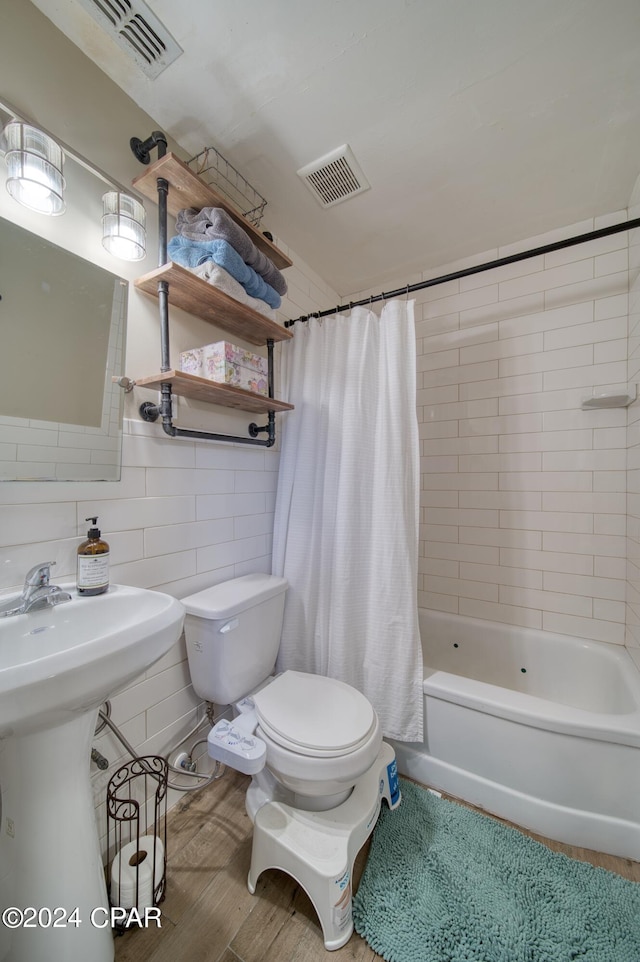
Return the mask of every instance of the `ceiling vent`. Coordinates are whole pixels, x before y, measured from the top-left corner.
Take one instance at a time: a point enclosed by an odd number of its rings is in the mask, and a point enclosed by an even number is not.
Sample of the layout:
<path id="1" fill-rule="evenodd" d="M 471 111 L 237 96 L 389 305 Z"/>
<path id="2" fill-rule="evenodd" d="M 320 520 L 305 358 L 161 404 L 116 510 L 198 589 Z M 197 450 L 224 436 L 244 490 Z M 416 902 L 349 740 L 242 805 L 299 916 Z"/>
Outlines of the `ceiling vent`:
<path id="1" fill-rule="evenodd" d="M 106 32 L 142 70 L 150 79 L 155 79 L 161 72 L 181 55 L 183 51 L 158 18 L 142 0 L 79 0 L 80 5 L 95 19 Z"/>
<path id="2" fill-rule="evenodd" d="M 344 201 L 370 188 L 369 184 L 354 156 L 349 146 L 345 144 L 326 155 L 298 170 L 297 172 L 321 206 L 327 208 Z"/>

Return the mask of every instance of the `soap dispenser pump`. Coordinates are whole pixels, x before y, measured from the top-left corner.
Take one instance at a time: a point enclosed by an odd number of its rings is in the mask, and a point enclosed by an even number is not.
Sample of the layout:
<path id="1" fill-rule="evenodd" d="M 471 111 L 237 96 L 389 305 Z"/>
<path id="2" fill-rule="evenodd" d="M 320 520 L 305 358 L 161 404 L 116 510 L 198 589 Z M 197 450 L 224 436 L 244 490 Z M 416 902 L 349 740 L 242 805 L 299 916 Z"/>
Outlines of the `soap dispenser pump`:
<path id="1" fill-rule="evenodd" d="M 98 595 L 108 590 L 109 584 L 109 544 L 101 538 L 101 533 L 97 526 L 97 516 L 84 519 L 92 522 L 92 526 L 87 533 L 87 539 L 81 543 L 77 550 L 77 590 L 80 595 Z"/>

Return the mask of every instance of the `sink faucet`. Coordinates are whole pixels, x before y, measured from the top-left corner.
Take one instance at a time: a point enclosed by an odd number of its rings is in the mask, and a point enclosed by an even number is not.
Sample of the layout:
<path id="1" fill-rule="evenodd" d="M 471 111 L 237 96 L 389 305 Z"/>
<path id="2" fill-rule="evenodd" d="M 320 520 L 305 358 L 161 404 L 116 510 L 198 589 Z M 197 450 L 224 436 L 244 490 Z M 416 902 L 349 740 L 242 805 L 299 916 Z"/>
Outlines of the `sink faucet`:
<path id="1" fill-rule="evenodd" d="M 71 595 L 58 586 L 50 584 L 50 568 L 57 563 L 52 561 L 39 564 L 30 569 L 26 576 L 22 593 L 19 599 L 12 598 L 11 600 L 0 605 L 0 617 L 12 616 L 57 605 L 71 600 Z"/>

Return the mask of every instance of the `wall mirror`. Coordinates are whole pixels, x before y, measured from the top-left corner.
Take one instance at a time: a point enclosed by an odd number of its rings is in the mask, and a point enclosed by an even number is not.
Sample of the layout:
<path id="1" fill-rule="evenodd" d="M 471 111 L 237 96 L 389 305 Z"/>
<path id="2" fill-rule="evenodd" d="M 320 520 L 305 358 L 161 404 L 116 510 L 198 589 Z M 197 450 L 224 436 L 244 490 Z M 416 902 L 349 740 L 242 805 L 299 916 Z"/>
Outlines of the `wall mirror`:
<path id="1" fill-rule="evenodd" d="M 0 216 L 0 326 L 2 349 L 0 356 L 0 480 L 118 480 L 120 476 L 123 391 L 112 382 L 112 376 L 122 372 L 125 342 L 128 282 L 117 275 Z"/>

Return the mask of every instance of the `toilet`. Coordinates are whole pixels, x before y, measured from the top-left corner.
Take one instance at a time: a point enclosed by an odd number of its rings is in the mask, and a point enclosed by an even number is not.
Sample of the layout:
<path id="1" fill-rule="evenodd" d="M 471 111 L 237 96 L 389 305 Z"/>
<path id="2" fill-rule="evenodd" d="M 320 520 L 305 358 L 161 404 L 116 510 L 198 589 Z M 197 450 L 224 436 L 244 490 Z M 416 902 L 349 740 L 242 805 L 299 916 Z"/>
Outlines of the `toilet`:
<path id="1" fill-rule="evenodd" d="M 232 718 L 219 721 L 208 734 L 209 756 L 253 777 L 246 796 L 246 808 L 255 828 L 248 886 L 253 893 L 259 876 L 266 868 L 278 868 L 293 876 L 304 887 L 318 913 L 327 950 L 341 948 L 354 930 L 351 915 L 351 875 L 355 857 L 376 824 L 383 798 L 391 809 L 400 803 L 395 753 L 383 740 L 378 716 L 370 703 L 358 690 L 338 680 L 299 671 L 274 672 L 282 628 L 287 580 L 273 575 L 249 574 L 214 586 L 182 599 L 186 612 L 184 629 L 192 684 L 199 697 L 221 706 L 232 705 Z"/>

